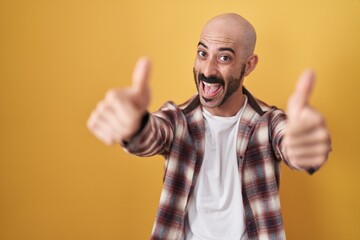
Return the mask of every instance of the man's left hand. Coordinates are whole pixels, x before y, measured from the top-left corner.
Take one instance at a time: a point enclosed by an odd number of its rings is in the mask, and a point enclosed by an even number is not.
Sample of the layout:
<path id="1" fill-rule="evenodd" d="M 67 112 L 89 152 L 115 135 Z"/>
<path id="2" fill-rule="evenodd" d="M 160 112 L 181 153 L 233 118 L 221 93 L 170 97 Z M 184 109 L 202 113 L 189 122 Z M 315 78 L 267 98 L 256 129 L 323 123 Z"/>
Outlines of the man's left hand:
<path id="1" fill-rule="evenodd" d="M 308 104 L 308 101 L 315 83 L 315 76 L 314 72 L 310 70 L 306 70 L 301 76 L 298 82 L 295 90 L 291 97 L 289 98 L 287 108 L 288 120 L 285 132 L 284 142 L 285 146 L 285 152 L 291 166 L 297 169 L 305 170 L 311 174 L 320 168 L 326 161 L 331 150 L 331 144 L 329 132 L 326 126 L 323 116 Z"/>

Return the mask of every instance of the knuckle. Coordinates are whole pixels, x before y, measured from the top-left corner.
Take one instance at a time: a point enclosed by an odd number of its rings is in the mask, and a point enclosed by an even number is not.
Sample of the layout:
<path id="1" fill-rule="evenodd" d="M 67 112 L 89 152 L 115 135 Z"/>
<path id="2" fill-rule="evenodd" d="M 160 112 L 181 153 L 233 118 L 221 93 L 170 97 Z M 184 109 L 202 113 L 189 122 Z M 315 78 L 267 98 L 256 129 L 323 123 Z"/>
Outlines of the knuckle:
<path id="1" fill-rule="evenodd" d="M 325 143 L 321 144 L 322 145 L 318 148 L 320 149 L 320 154 L 324 154 L 325 155 L 327 153 L 329 148 L 327 144 Z"/>
<path id="2" fill-rule="evenodd" d="M 87 125 L 86 123 L 88 129 L 91 130 L 92 130 L 93 126 L 93 122 L 92 119 L 89 118 L 87 121 Z"/>
<path id="3" fill-rule="evenodd" d="M 319 125 L 323 124 L 324 120 L 323 117 L 319 112 L 315 111 L 314 114 L 314 122 L 318 125 Z"/>
<path id="4" fill-rule="evenodd" d="M 109 146 L 111 145 L 111 140 L 109 138 L 105 137 L 102 137 L 104 138 L 100 139 L 102 142 Z"/>
<path id="5" fill-rule="evenodd" d="M 106 138 L 105 144 L 109 146 L 113 145 L 114 143 L 113 139 L 109 138 Z"/>
<path id="6" fill-rule="evenodd" d="M 113 98 L 116 94 L 114 89 L 112 89 L 108 90 L 105 94 L 105 98 Z"/>
<path id="7" fill-rule="evenodd" d="M 105 95 L 105 101 L 111 102 L 115 100 L 119 97 L 120 93 L 119 95 L 119 90 L 115 89 L 111 89 L 107 91 Z"/>
<path id="8" fill-rule="evenodd" d="M 93 111 L 87 121 L 87 125 L 88 129 L 92 130 L 95 126 L 96 115 L 97 114 Z"/>
<path id="9" fill-rule="evenodd" d="M 98 114 L 102 114 L 106 111 L 107 107 L 107 105 L 104 101 L 100 101 L 97 105 L 96 109 L 98 113 Z"/>
<path id="10" fill-rule="evenodd" d="M 121 137 L 118 135 L 114 137 L 113 140 L 113 144 L 120 143 L 121 141 Z"/>
<path id="11" fill-rule="evenodd" d="M 322 155 L 321 155 L 316 158 L 314 162 L 315 162 L 315 165 L 320 166 L 326 161 L 326 157 Z"/>
<path id="12" fill-rule="evenodd" d="M 327 130 L 325 129 L 320 129 L 318 134 L 318 138 L 323 141 L 327 141 L 329 139 L 329 135 Z"/>

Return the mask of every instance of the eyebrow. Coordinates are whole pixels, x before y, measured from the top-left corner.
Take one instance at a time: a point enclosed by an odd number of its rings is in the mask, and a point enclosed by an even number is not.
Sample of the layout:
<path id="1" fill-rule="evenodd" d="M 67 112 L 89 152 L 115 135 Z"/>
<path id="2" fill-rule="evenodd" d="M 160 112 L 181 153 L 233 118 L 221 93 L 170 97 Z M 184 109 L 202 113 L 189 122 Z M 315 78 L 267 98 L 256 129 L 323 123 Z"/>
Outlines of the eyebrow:
<path id="1" fill-rule="evenodd" d="M 223 47 L 218 49 L 220 51 L 229 51 L 233 53 L 235 56 L 235 50 L 231 48 L 227 47 Z M 201 46 L 207 49 L 209 48 L 205 45 L 205 44 L 200 41 L 198 44 L 198 47 Z"/>
<path id="2" fill-rule="evenodd" d="M 235 51 L 231 48 L 223 47 L 225 48 L 219 48 L 219 51 L 229 51 L 233 53 L 235 56 Z"/>
<path id="3" fill-rule="evenodd" d="M 198 48 L 200 46 L 202 46 L 207 49 L 209 48 L 205 45 L 205 44 L 200 41 L 198 44 Z"/>

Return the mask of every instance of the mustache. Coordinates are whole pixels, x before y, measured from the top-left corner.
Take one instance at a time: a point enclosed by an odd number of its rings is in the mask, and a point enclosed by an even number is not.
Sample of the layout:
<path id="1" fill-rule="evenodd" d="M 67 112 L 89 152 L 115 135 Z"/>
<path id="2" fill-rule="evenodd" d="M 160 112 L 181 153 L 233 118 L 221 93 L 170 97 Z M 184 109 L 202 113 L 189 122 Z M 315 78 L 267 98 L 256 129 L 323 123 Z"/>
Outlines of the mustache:
<path id="1" fill-rule="evenodd" d="M 224 80 L 222 78 L 213 76 L 214 77 L 206 77 L 203 73 L 199 73 L 198 76 L 198 80 L 201 81 L 209 83 L 219 83 L 223 85 L 225 84 Z"/>

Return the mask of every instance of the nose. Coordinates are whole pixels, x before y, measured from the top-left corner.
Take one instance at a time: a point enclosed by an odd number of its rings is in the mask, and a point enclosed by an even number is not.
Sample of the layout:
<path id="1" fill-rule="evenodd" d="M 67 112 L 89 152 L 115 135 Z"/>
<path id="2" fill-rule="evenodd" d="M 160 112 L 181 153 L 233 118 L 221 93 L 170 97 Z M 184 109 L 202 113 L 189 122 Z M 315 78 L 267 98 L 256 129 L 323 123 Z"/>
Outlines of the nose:
<path id="1" fill-rule="evenodd" d="M 209 77 L 217 76 L 218 69 L 217 68 L 216 59 L 212 58 L 208 58 L 204 63 L 203 73 L 206 77 L 210 78 Z"/>

